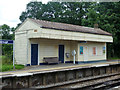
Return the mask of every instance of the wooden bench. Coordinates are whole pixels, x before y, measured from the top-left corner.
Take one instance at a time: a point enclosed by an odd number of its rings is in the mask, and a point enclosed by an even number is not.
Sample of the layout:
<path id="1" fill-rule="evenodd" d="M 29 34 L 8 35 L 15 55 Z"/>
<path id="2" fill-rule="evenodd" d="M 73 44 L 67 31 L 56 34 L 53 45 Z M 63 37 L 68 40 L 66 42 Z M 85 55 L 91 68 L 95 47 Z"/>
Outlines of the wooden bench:
<path id="1" fill-rule="evenodd" d="M 58 59 L 58 57 L 45 57 L 44 56 L 43 61 L 49 64 L 59 64 L 60 62 Z"/>

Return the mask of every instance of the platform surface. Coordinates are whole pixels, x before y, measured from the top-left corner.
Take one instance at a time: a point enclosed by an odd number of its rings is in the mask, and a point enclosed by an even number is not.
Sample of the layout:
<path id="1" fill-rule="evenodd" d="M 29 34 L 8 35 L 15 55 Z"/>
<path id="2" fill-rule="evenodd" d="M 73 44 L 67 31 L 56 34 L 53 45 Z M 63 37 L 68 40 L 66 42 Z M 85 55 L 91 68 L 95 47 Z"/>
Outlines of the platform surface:
<path id="1" fill-rule="evenodd" d="M 30 75 L 33 73 L 40 72 L 46 72 L 57 71 L 61 70 L 59 71 L 64 70 L 73 69 L 77 68 L 81 68 L 90 67 L 88 68 L 93 67 L 97 67 L 106 66 L 114 64 L 120 64 L 120 61 L 118 60 L 110 60 L 112 61 L 99 62 L 91 63 L 87 63 L 75 64 L 71 63 L 63 64 L 47 65 L 43 65 L 31 66 L 25 67 L 24 69 L 20 70 L 10 71 L 4 72 L 0 72 L 0 77 L 7 75 L 14 75 L 12 76 L 16 75 L 14 76 Z"/>

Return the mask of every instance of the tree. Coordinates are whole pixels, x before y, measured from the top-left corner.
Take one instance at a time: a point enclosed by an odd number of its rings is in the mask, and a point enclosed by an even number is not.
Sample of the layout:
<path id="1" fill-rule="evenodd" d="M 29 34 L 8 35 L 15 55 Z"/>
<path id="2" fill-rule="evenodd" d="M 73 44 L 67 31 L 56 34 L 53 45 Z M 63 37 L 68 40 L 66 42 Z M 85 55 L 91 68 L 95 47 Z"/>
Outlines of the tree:
<path id="1" fill-rule="evenodd" d="M 31 2 L 27 4 L 27 7 L 25 11 L 23 12 L 22 13 L 20 17 L 21 22 L 22 22 L 27 18 L 32 18 L 36 19 L 45 20 L 57 22 L 68 23 L 70 24 L 81 25 L 81 21 L 84 15 L 85 15 L 85 11 L 87 7 L 85 7 L 90 5 L 90 3 L 86 3 L 70 2 L 61 2 L 63 3 L 57 2 L 48 2 L 48 4 L 43 4 L 40 2 Z"/>
<path id="2" fill-rule="evenodd" d="M 14 38 L 14 31 L 15 29 L 14 28 L 10 28 L 8 25 L 4 24 L 5 25 L 0 26 L 0 34 L 2 38 L 2 39 L 7 40 L 13 40 Z M 13 49 L 12 45 L 6 44 L 2 44 L 2 55 L 4 55 L 10 58 L 11 60 L 12 58 L 12 51 Z"/>
<path id="3" fill-rule="evenodd" d="M 83 19 L 82 20 L 82 24 L 83 26 L 94 27 L 94 24 L 99 24 L 100 20 L 99 21 L 100 17 L 100 13 L 98 13 L 95 9 L 96 5 L 97 4 L 93 4 L 92 6 L 88 8 L 87 7 L 87 11 Z M 94 5 L 94 9 L 93 6 L 93 5 Z"/>
<path id="4" fill-rule="evenodd" d="M 119 44 L 120 40 L 119 38 L 120 34 L 120 2 L 111 2 L 107 3 L 100 3 L 97 9 L 100 13 L 101 14 L 100 19 L 100 27 L 106 31 L 110 32 L 111 33 L 112 33 L 114 40 L 113 44 L 111 46 L 110 44 L 110 48 L 111 50 L 109 52 L 110 55 L 114 57 L 120 57 L 120 52 L 119 54 L 120 50 L 120 42 Z M 113 54 L 110 54 L 111 53 Z"/>
<path id="5" fill-rule="evenodd" d="M 14 38 L 14 33 L 15 29 L 14 28 L 10 28 L 8 25 L 4 24 L 5 25 L 1 25 L 0 28 L 0 34 L 3 40 L 4 39 L 10 39 L 10 40 Z"/>

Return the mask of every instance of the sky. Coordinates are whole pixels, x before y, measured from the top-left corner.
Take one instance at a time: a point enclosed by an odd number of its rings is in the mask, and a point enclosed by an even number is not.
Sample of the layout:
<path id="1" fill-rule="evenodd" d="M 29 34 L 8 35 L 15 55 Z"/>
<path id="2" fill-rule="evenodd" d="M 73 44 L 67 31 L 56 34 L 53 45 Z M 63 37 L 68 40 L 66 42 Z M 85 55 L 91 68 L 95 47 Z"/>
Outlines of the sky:
<path id="1" fill-rule="evenodd" d="M 22 11 L 25 11 L 26 7 L 27 4 L 31 1 L 43 1 L 41 2 L 46 4 L 48 1 L 49 0 L 0 0 L 0 25 L 6 24 L 10 26 L 11 27 L 16 27 L 19 22 L 20 24 L 19 16 L 21 15 Z"/>

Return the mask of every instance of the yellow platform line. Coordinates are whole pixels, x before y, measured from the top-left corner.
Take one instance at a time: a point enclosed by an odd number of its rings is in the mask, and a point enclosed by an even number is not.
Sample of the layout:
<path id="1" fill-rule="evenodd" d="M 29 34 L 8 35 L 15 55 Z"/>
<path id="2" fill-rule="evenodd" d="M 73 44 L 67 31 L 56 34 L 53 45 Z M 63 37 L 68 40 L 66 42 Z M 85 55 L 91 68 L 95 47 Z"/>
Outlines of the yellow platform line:
<path id="1" fill-rule="evenodd" d="M 2 75 L 13 74 L 19 74 L 24 73 L 28 73 L 32 72 L 32 73 L 36 72 L 47 71 L 55 70 L 66 69 L 75 68 L 89 66 L 96 65 L 109 64 L 117 64 L 119 62 L 115 63 L 117 62 L 106 62 L 104 63 L 96 63 L 86 64 L 76 65 L 70 66 L 64 67 L 66 66 L 62 67 L 58 67 L 52 68 L 42 69 L 34 70 L 30 70 L 18 71 L 12 72 L 2 73 Z"/>

